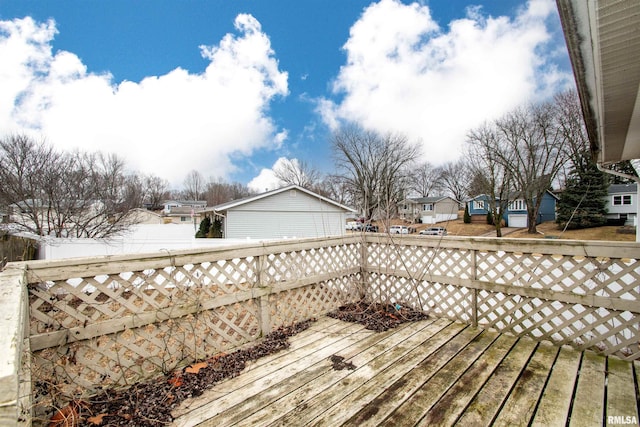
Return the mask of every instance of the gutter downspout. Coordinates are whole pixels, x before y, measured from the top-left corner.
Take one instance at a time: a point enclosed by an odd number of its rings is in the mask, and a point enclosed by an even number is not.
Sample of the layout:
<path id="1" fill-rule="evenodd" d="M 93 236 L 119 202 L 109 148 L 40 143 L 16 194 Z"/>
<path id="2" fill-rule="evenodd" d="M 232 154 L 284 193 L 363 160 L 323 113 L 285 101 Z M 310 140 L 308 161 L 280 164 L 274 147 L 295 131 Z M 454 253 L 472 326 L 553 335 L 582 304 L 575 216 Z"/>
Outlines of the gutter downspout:
<path id="1" fill-rule="evenodd" d="M 635 221 L 636 229 L 636 242 L 640 242 L 640 178 L 636 176 L 629 175 L 603 167 L 600 163 L 596 163 L 597 169 L 603 172 L 608 174 L 617 176 L 635 181 L 637 185 L 636 204 L 636 217 Z M 632 161 L 633 167 L 637 170 L 634 161 Z"/>

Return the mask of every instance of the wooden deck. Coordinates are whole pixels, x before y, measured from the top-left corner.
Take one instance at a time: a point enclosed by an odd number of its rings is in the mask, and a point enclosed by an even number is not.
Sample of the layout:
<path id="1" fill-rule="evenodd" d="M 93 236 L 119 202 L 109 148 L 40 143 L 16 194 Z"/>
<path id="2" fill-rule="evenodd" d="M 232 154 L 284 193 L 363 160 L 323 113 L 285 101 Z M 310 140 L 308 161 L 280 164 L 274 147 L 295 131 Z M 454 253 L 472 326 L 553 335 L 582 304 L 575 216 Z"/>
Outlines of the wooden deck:
<path id="1" fill-rule="evenodd" d="M 221 383 L 203 395 L 188 401 L 174 413 L 174 426 L 253 426 L 272 425 L 276 426 L 453 425 L 559 425 L 584 426 L 638 423 L 638 383 L 640 364 L 548 344 L 483 330 L 440 318 L 406 324 L 392 331 L 377 333 L 366 330 L 360 326 L 324 317 L 313 323 L 310 329 L 292 338 L 290 349 L 259 360 L 251 365 L 239 376 Z M 343 356 L 355 369 L 334 369 L 331 355 Z"/>

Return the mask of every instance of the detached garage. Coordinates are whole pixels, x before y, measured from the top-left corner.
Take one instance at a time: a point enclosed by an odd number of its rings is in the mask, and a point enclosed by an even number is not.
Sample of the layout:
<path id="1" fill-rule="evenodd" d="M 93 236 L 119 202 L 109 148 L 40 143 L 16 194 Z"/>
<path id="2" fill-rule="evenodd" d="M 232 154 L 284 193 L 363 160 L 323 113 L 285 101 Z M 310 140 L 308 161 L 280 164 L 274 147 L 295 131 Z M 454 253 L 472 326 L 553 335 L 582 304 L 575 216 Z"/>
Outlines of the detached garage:
<path id="1" fill-rule="evenodd" d="M 292 185 L 287 187 L 219 205 L 205 210 L 206 214 L 211 214 L 222 218 L 223 226 L 223 234 L 224 238 L 241 239 L 272 239 L 318 237 L 341 235 L 345 233 L 345 227 L 347 216 L 351 216 L 357 211 L 298 186 Z"/>

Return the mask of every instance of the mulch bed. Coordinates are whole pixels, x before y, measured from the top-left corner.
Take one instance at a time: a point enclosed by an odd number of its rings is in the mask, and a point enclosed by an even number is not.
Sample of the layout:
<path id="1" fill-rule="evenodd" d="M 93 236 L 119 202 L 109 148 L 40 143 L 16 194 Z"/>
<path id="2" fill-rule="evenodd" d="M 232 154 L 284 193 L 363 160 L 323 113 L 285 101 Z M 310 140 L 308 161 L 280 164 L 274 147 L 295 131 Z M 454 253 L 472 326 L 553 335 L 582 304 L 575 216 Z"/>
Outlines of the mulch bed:
<path id="1" fill-rule="evenodd" d="M 229 354 L 219 354 L 205 361 L 193 364 L 170 375 L 145 383 L 139 383 L 123 390 L 108 390 L 87 400 L 75 401 L 55 412 L 48 427 L 94 426 L 116 426 L 155 427 L 170 424 L 173 420 L 171 413 L 180 403 L 189 398 L 198 396 L 224 379 L 237 376 L 244 370 L 246 363 L 277 352 L 290 346 L 288 338 L 309 328 L 315 318 L 286 327 L 282 327 L 270 333 L 258 344 L 248 349 L 241 349 Z"/>
<path id="2" fill-rule="evenodd" d="M 229 354 L 219 354 L 205 361 L 193 364 L 168 376 L 145 383 L 140 383 L 123 390 L 108 390 L 87 400 L 73 402 L 55 412 L 48 427 L 87 426 L 120 426 L 153 427 L 171 424 L 173 420 L 171 412 L 185 400 L 200 395 L 220 381 L 239 375 L 245 369 L 246 363 L 288 348 L 290 344 L 288 338 L 307 329 L 315 319 L 311 319 L 288 327 L 282 327 L 269 334 L 258 344 L 247 349 L 241 349 Z M 381 332 L 397 326 L 403 323 L 426 319 L 427 315 L 423 312 L 412 309 L 401 304 L 384 304 L 361 301 L 345 305 L 327 315 L 340 320 L 362 324 L 368 329 Z M 330 358 L 334 369 L 356 369 L 353 364 L 344 362 L 342 357 L 334 355 Z"/>
<path id="3" fill-rule="evenodd" d="M 426 313 L 422 311 L 416 310 L 401 303 L 391 304 L 375 303 L 364 301 L 360 301 L 342 306 L 337 310 L 328 314 L 328 316 L 344 321 L 362 324 L 368 329 L 380 332 L 396 327 L 402 323 L 411 322 L 427 319 L 428 317 Z"/>

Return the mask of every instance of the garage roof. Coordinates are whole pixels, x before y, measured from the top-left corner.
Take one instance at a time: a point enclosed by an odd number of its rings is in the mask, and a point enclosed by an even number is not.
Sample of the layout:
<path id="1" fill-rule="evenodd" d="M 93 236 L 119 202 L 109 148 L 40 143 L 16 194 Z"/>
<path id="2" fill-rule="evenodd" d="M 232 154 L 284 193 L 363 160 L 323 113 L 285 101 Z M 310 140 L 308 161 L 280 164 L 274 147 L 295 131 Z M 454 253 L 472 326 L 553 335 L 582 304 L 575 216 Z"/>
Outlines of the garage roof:
<path id="1" fill-rule="evenodd" d="M 556 0 L 578 88 L 592 151 L 599 163 L 604 164 L 640 158 L 640 100 L 639 96 L 640 80 L 640 0 Z"/>

